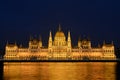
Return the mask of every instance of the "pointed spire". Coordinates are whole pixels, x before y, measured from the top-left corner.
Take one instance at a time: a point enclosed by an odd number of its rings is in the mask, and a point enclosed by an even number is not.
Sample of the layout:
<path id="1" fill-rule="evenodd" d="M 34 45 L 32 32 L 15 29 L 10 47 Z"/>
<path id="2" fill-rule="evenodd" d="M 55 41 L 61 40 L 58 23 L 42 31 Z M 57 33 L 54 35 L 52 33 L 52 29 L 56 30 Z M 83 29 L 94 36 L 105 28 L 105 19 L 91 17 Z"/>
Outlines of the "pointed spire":
<path id="1" fill-rule="evenodd" d="M 81 38 L 79 36 L 78 41 L 81 41 Z"/>
<path id="2" fill-rule="evenodd" d="M 114 45 L 114 42 L 112 40 L 111 44 Z"/>
<path id="3" fill-rule="evenodd" d="M 15 47 L 17 44 L 15 40 L 15 42 Z"/>
<path id="4" fill-rule="evenodd" d="M 51 48 L 52 46 L 52 36 L 51 29 L 49 35 L 48 47 Z"/>
<path id="5" fill-rule="evenodd" d="M 20 48 L 22 48 L 22 44 L 20 44 Z"/>
<path id="6" fill-rule="evenodd" d="M 70 37 L 70 31 L 68 31 L 68 37 Z"/>
<path id="7" fill-rule="evenodd" d="M 79 36 L 78 41 L 78 46 L 80 49 L 81 45 L 81 40 Z"/>
<path id="8" fill-rule="evenodd" d="M 100 44 L 98 42 L 98 48 L 100 48 Z"/>
<path id="9" fill-rule="evenodd" d="M 30 34 L 30 42 L 32 40 L 32 36 Z"/>
<path id="10" fill-rule="evenodd" d="M 68 41 L 71 41 L 70 31 L 68 31 Z"/>
<path id="11" fill-rule="evenodd" d="M 40 35 L 39 36 L 39 47 L 42 47 L 42 39 Z"/>
<path id="12" fill-rule="evenodd" d="M 48 37 L 52 37 L 52 34 L 50 29 L 50 36 Z"/>
<path id="13" fill-rule="evenodd" d="M 50 29 L 49 40 L 50 41 L 52 41 L 52 33 Z"/>
<path id="14" fill-rule="evenodd" d="M 41 35 L 39 35 L 39 41 L 42 41 Z"/>
<path id="15" fill-rule="evenodd" d="M 90 41 L 90 37 L 88 35 L 87 40 Z"/>
<path id="16" fill-rule="evenodd" d="M 104 39 L 103 44 L 104 46 L 106 44 Z"/>
<path id="17" fill-rule="evenodd" d="M 9 43 L 8 40 L 6 45 L 10 44 Z"/>
<path id="18" fill-rule="evenodd" d="M 71 40 L 70 31 L 68 31 L 68 41 L 67 39 L 68 49 L 69 47 L 71 52 Z"/>
<path id="19" fill-rule="evenodd" d="M 61 25 L 59 23 L 59 31 L 61 31 Z"/>

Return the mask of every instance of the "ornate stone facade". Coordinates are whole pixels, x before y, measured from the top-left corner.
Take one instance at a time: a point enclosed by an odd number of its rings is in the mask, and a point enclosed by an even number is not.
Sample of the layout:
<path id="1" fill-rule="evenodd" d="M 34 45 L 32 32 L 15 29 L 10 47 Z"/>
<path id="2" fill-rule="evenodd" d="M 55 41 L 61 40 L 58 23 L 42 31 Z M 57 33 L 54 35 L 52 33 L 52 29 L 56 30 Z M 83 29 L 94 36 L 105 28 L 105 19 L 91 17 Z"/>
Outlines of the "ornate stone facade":
<path id="1" fill-rule="evenodd" d="M 104 42 L 102 47 L 98 46 L 100 47 L 92 48 L 91 45 L 91 41 L 87 39 L 79 40 L 78 41 L 78 46 L 76 47 L 72 47 L 71 42 L 71 38 L 70 31 L 68 31 L 68 35 L 67 39 L 66 37 L 62 30 L 61 29 L 60 25 L 59 24 L 59 29 L 56 33 L 54 39 L 54 41 L 52 37 L 52 32 L 50 31 L 48 43 L 48 47 L 46 47 L 46 48 L 42 46 L 42 42 L 41 37 L 39 40 L 30 38 L 29 45 L 29 47 L 27 48 L 23 48 L 22 46 L 18 47 L 15 42 L 15 44 L 8 44 L 8 42 L 5 48 L 5 52 L 4 59 L 11 60 L 11 59 L 18 60 L 32 60 L 30 59 L 35 60 L 33 59 L 38 60 L 87 60 L 85 59 L 90 60 L 88 59 L 93 60 L 102 60 L 107 59 L 112 60 L 116 59 L 114 48 L 114 44 L 113 43 L 109 44 L 105 44 L 105 42 Z"/>

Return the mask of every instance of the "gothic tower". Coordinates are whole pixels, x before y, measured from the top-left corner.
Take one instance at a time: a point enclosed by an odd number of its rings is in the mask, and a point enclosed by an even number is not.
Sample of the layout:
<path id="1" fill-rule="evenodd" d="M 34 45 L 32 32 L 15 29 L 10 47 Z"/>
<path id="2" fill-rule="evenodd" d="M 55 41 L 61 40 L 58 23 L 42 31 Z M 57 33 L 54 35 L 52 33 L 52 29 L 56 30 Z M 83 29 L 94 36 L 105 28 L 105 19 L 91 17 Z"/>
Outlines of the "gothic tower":
<path id="1" fill-rule="evenodd" d="M 40 35 L 39 37 L 39 48 L 43 47 L 42 46 L 42 40 Z"/>
<path id="2" fill-rule="evenodd" d="M 78 48 L 82 47 L 81 46 L 81 41 L 79 37 L 78 42 Z"/>
<path id="3" fill-rule="evenodd" d="M 52 50 L 52 34 L 50 30 L 49 38 L 48 47 L 50 53 Z"/>
<path id="4" fill-rule="evenodd" d="M 71 40 L 70 31 L 68 31 L 68 36 L 67 43 L 68 47 L 67 51 L 70 52 L 71 52 Z"/>

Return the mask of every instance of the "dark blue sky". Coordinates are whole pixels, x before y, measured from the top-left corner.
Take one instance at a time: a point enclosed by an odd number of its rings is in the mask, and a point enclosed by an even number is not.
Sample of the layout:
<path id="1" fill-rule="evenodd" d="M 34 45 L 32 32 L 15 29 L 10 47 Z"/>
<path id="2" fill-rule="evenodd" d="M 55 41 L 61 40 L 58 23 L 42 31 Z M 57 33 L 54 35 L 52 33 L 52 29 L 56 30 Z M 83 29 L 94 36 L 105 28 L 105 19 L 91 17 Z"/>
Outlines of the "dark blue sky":
<path id="1" fill-rule="evenodd" d="M 47 44 L 48 40 L 49 32 L 51 29 L 53 33 L 53 36 L 57 30 L 59 22 L 61 24 L 62 28 L 62 29 L 65 33 L 67 36 L 67 31 L 70 30 L 71 32 L 72 37 L 72 41 L 74 45 L 76 44 L 79 36 L 85 36 L 83 35 L 89 36 L 92 41 L 93 44 L 96 45 L 99 43 L 102 43 L 103 39 L 109 42 L 114 41 L 115 44 L 118 48 L 120 44 L 120 9 L 119 0 L 118 2 L 114 0 L 1 0 L 0 3 L 0 48 L 3 49 L 7 41 L 12 42 L 16 41 L 19 44 L 23 43 L 22 44 L 26 45 L 28 43 L 29 37 L 30 35 L 37 36 L 41 35 L 44 44 Z"/>

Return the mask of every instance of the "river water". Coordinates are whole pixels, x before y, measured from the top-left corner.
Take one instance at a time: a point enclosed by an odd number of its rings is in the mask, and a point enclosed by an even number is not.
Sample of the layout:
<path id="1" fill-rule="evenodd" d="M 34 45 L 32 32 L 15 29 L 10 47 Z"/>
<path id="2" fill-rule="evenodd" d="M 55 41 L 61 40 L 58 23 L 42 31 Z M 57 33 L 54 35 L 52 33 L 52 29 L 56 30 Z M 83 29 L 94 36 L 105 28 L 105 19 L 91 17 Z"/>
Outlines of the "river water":
<path id="1" fill-rule="evenodd" d="M 0 80 L 120 80 L 120 63 L 114 62 L 23 62 L 13 63 L 9 62 L 11 63 L 1 63 L 0 68 Z"/>

